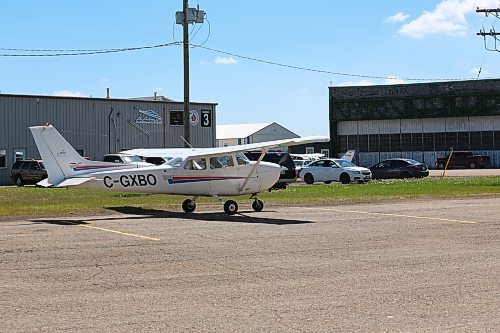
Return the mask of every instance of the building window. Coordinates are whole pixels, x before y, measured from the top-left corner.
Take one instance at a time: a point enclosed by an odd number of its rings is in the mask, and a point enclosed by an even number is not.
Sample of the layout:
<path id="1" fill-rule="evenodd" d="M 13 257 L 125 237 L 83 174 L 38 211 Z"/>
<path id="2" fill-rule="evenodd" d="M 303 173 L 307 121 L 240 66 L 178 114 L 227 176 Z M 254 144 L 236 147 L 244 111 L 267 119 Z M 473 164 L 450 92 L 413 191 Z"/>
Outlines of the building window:
<path id="1" fill-rule="evenodd" d="M 477 131 L 473 132 L 470 132 L 470 149 L 473 150 L 480 150 L 482 149 L 481 138 L 481 132 Z"/>
<path id="2" fill-rule="evenodd" d="M 500 150 L 500 131 L 495 131 L 494 134 L 494 139 L 493 137 L 494 145 L 494 149 L 496 150 Z"/>
<path id="3" fill-rule="evenodd" d="M 391 151 L 390 134 L 380 134 L 380 152 L 389 152 Z"/>
<path id="4" fill-rule="evenodd" d="M 378 152 L 380 151 L 379 136 L 378 134 L 372 134 L 368 135 L 368 148 L 370 152 Z"/>
<path id="5" fill-rule="evenodd" d="M 354 150 L 359 149 L 358 136 L 356 135 L 351 135 L 347 136 L 347 145 L 346 149 L 342 150 L 341 151 L 341 152 L 349 150 Z"/>
<path id="6" fill-rule="evenodd" d="M 359 135 L 358 137 L 359 151 L 362 152 L 368 152 L 368 135 Z"/>
<path id="7" fill-rule="evenodd" d="M 306 147 L 306 154 L 314 154 L 314 147 Z"/>
<path id="8" fill-rule="evenodd" d="M 447 147 L 452 148 L 455 150 L 457 150 L 458 145 L 457 144 L 457 132 L 447 132 L 446 135 L 446 139 Z"/>
<path id="9" fill-rule="evenodd" d="M 422 145 L 423 151 L 434 151 L 434 133 L 423 133 L 423 143 Z"/>
<path id="10" fill-rule="evenodd" d="M 170 111 L 170 125 L 183 125 L 183 111 Z"/>
<path id="11" fill-rule="evenodd" d="M 421 151 L 423 150 L 422 133 L 414 133 L 412 134 L 412 138 L 413 150 L 416 151 Z"/>
<path id="12" fill-rule="evenodd" d="M 459 150 L 468 150 L 470 149 L 469 138 L 469 132 L 458 132 L 457 146 L 456 149 Z"/>
<path id="13" fill-rule="evenodd" d="M 0 168 L 6 168 L 6 149 L 0 149 Z"/>
<path id="14" fill-rule="evenodd" d="M 342 136 L 338 136 L 338 150 L 339 152 L 343 152 L 348 150 L 347 147 L 347 136 L 345 135 L 340 135 Z"/>
<path id="15" fill-rule="evenodd" d="M 434 133 L 435 141 L 435 149 L 438 151 L 445 151 L 449 150 L 449 146 L 446 145 L 446 139 L 445 134 L 444 132 Z"/>
<path id="16" fill-rule="evenodd" d="M 14 162 L 25 159 L 26 153 L 26 149 L 15 149 L 14 152 Z"/>
<path id="17" fill-rule="evenodd" d="M 321 154 L 323 154 L 325 158 L 328 158 L 330 156 L 329 152 L 331 151 L 328 149 L 321 149 Z"/>
<path id="18" fill-rule="evenodd" d="M 401 151 L 413 151 L 412 142 L 412 137 L 411 133 L 404 133 L 402 134 L 401 135 Z"/>
<path id="19" fill-rule="evenodd" d="M 482 133 L 482 150 L 490 150 L 494 149 L 494 142 L 493 131 L 485 131 L 483 132 Z"/>
<path id="20" fill-rule="evenodd" d="M 399 134 L 390 134 L 390 137 L 391 151 L 396 152 L 402 151 L 401 150 L 401 135 Z"/>

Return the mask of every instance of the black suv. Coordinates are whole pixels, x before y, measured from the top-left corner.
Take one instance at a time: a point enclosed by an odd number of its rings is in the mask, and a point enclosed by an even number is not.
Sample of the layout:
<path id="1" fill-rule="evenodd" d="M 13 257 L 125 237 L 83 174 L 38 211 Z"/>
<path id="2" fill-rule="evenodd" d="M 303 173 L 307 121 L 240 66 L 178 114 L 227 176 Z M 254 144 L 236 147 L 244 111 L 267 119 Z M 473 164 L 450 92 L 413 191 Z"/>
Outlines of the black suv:
<path id="1" fill-rule="evenodd" d="M 296 182 L 297 178 L 296 174 L 295 165 L 289 153 L 283 152 L 269 152 L 264 155 L 263 161 L 274 163 L 280 165 L 282 170 L 281 171 L 280 177 L 276 184 L 275 183 L 270 189 L 286 189 L 287 184 L 291 183 Z M 260 150 L 257 152 L 244 152 L 248 159 L 253 161 L 257 161 L 261 154 Z"/>
<path id="2" fill-rule="evenodd" d="M 12 183 L 18 186 L 22 186 L 26 184 L 35 184 L 44 179 L 47 178 L 47 173 L 44 166 L 43 162 L 39 160 L 17 160 L 14 164 L 11 170 L 11 177 Z"/>

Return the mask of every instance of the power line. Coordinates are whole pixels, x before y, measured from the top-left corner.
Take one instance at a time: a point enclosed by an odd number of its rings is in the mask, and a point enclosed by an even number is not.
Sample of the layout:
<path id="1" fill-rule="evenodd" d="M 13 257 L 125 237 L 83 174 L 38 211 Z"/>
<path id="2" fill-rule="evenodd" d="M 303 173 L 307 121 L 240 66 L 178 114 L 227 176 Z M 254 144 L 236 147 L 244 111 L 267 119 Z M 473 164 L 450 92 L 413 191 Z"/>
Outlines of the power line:
<path id="1" fill-rule="evenodd" d="M 0 57 L 47 57 L 70 56 L 74 56 L 91 55 L 124 52 L 158 48 L 181 44 L 183 43 L 177 42 L 169 42 L 171 43 L 166 43 L 154 45 L 136 47 L 105 49 L 36 49 L 27 49 L 5 48 L 0 48 L 0 50 L 6 51 L 27 52 L 57 52 L 55 53 L 51 53 L 43 54 L 45 53 L 38 54 L 8 53 L 0 54 Z"/>
<path id="2" fill-rule="evenodd" d="M 190 47 L 204 49 L 212 52 L 270 65 L 298 70 L 340 76 L 361 78 L 370 79 L 377 79 L 390 80 L 399 79 L 407 81 L 450 81 L 473 80 L 478 80 L 478 77 L 464 78 L 421 78 L 403 77 L 385 76 L 358 74 L 354 73 L 339 72 L 315 68 L 286 64 L 278 62 L 246 56 L 226 51 L 216 49 L 204 46 L 205 41 L 201 44 L 189 44 Z M 56 52 L 45 54 L 26 54 L 20 53 L 8 54 L 0 54 L 0 57 L 47 57 L 70 56 L 76 56 L 91 55 L 115 53 L 140 50 L 161 48 L 171 46 L 180 46 L 184 43 L 179 41 L 146 46 L 122 48 L 102 49 L 33 49 L 11 48 L 0 48 L 0 50 L 6 51 L 27 52 Z M 492 79 L 498 77 L 485 77 L 482 79 Z"/>
<path id="3" fill-rule="evenodd" d="M 383 76 L 369 75 L 349 73 L 338 72 L 320 69 L 299 66 L 280 63 L 241 55 L 225 51 L 218 50 L 201 45 L 197 45 L 191 44 L 192 47 L 196 47 L 208 50 L 214 52 L 235 57 L 248 60 L 267 64 L 281 67 L 326 74 L 341 76 L 354 77 L 358 78 L 379 79 L 390 80 L 399 79 L 407 81 L 452 81 L 473 80 L 477 80 L 477 78 L 417 78 L 405 77 Z"/>

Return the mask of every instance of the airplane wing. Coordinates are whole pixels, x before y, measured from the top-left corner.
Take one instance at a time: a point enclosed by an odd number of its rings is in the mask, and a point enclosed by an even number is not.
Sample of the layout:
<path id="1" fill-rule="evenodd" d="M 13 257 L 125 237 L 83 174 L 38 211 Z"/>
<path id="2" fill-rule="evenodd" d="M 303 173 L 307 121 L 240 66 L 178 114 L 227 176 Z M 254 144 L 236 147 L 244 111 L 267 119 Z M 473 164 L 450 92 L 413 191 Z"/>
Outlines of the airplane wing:
<path id="1" fill-rule="evenodd" d="M 270 149 L 280 147 L 290 146 L 318 142 L 328 142 L 330 138 L 322 136 L 310 136 L 310 137 L 287 139 L 249 144 L 223 147 L 209 148 L 144 148 L 128 150 L 122 152 L 124 153 L 141 156 L 153 156 L 176 157 L 180 157 L 184 158 L 191 157 L 206 157 L 219 156 L 238 152 L 242 152 L 256 150 Z"/>
<path id="2" fill-rule="evenodd" d="M 209 148 L 199 148 L 184 152 L 186 157 L 207 157 L 218 156 L 240 152 L 250 151 L 255 150 L 268 150 L 274 148 L 291 146 L 319 142 L 329 142 L 329 138 L 322 136 L 310 136 L 310 137 L 287 139 L 249 144 L 240 145 L 223 147 Z"/>

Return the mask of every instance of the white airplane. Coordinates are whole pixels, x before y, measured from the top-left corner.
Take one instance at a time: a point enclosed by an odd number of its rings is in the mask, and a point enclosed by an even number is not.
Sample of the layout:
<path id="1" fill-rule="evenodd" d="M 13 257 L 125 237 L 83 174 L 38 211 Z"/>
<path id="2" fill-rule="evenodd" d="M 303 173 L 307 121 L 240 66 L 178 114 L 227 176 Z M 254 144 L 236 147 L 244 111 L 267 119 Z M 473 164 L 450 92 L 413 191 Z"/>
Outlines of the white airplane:
<path id="1" fill-rule="evenodd" d="M 288 139 L 228 147 L 192 149 L 188 152 L 185 148 L 181 157 L 175 157 L 163 165 L 139 168 L 135 165 L 112 163 L 87 160 L 80 156 L 76 151 L 52 125 L 30 127 L 33 136 L 48 174 L 48 178 L 37 184 L 46 187 L 69 187 L 132 192 L 157 193 L 192 196 L 192 199 L 186 199 L 181 206 L 186 213 L 195 211 L 198 196 L 210 196 L 223 203 L 225 212 L 230 215 L 237 213 L 239 204 L 232 200 L 223 201 L 220 196 L 234 196 L 250 194 L 253 201 L 252 208 L 256 211 L 261 211 L 264 206 L 262 201 L 257 198 L 258 193 L 268 190 L 279 178 L 281 169 L 279 165 L 261 161 L 265 154 L 271 148 L 317 142 L 326 142 L 330 139 L 326 137 L 315 137 Z M 258 161 L 252 162 L 247 159 L 242 152 L 257 149 L 263 151 Z"/>

